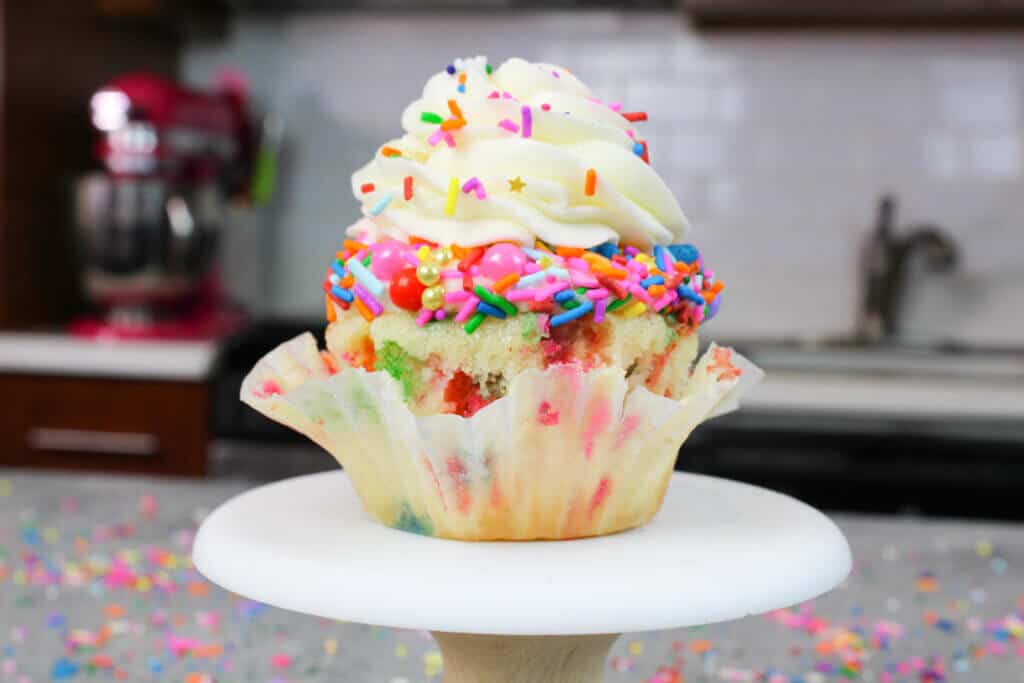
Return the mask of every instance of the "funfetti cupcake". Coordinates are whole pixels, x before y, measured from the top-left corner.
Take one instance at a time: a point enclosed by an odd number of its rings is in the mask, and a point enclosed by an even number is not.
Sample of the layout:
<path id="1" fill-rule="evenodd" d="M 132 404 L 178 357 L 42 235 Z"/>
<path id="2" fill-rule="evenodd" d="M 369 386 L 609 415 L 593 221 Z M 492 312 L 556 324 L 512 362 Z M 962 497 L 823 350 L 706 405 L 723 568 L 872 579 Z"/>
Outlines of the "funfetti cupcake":
<path id="1" fill-rule="evenodd" d="M 564 67 L 512 59 L 494 69 L 483 56 L 456 61 L 433 77 L 401 117 L 405 136 L 385 143 L 351 181 L 363 215 L 340 240 L 323 280 L 328 324 L 324 351 L 309 333 L 287 342 L 261 360 L 242 384 L 242 401 L 319 443 L 343 465 L 368 512 L 383 524 L 427 535 L 467 540 L 560 539 L 607 534 L 643 524 L 659 509 L 680 445 L 701 421 L 735 407 L 737 398 L 761 373 L 731 350 L 713 345 L 698 361 L 698 329 L 720 309 L 723 283 L 686 238 L 687 218 L 652 165 L 639 126 L 648 115 L 600 99 Z"/>

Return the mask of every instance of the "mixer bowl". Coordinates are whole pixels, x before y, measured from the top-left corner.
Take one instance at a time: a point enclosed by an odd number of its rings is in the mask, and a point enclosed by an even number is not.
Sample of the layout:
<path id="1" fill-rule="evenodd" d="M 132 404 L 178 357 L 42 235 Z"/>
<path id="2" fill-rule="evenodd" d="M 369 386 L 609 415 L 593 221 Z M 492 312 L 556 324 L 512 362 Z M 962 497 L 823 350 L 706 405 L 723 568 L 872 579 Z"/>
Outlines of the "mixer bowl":
<path id="1" fill-rule="evenodd" d="M 115 177 L 102 173 L 92 173 L 79 178 L 74 185 L 72 202 L 83 286 L 89 300 L 103 308 L 144 310 L 176 305 L 193 297 L 214 260 L 218 236 L 223 224 L 225 197 L 213 183 L 174 188 L 160 178 Z"/>

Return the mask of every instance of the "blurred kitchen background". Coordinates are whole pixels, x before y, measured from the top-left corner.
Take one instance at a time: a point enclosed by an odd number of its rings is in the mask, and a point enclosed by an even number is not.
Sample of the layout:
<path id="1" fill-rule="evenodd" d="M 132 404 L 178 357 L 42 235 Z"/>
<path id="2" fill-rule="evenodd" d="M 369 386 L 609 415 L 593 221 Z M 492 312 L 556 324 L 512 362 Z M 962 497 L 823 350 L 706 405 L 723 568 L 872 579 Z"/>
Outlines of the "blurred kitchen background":
<path id="1" fill-rule="evenodd" d="M 735 346 L 768 370 L 768 377 L 740 412 L 702 426 L 683 449 L 679 467 L 768 485 L 832 510 L 1020 519 L 1024 458 L 1024 6 L 1019 0 L 791 0 L 637 0 L 629 3 L 517 0 L 352 2 L 263 0 L 172 2 L 161 0 L 48 1 L 2 4 L 0 163 L 0 389 L 7 398 L 0 416 L 0 466 L 268 479 L 335 466 L 330 457 L 237 402 L 240 378 L 264 352 L 303 329 L 323 330 L 321 272 L 357 213 L 348 178 L 384 140 L 400 135 L 399 115 L 430 76 L 458 56 L 487 54 L 494 63 L 512 56 L 567 65 L 598 93 L 651 113 L 644 127 L 654 166 L 676 192 L 695 229 L 690 237 L 726 283 L 723 310 L 702 336 Z"/>

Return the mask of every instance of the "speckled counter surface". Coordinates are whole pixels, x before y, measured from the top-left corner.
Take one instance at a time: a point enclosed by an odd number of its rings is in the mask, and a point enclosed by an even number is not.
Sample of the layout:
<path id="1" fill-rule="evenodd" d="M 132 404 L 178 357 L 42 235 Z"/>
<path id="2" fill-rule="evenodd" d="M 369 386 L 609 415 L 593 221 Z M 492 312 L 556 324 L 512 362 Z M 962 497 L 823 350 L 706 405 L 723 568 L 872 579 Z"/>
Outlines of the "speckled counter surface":
<path id="1" fill-rule="evenodd" d="M 404 683 L 440 680 L 442 660 L 429 634 L 329 621 L 285 612 L 233 596 L 205 582 L 189 565 L 189 547 L 198 522 L 208 510 L 251 485 L 234 481 L 190 482 L 64 474 L 49 475 L 0 470 L 0 681 L 22 683 L 62 680 L 168 681 L 194 683 L 325 681 Z M 844 680 L 1024 683 L 1024 526 L 836 516 L 854 548 L 855 570 L 848 582 L 828 596 L 791 610 L 710 627 L 627 635 L 616 644 L 607 671 L 607 683 L 674 683 L 702 681 L 753 681 L 819 683 Z"/>

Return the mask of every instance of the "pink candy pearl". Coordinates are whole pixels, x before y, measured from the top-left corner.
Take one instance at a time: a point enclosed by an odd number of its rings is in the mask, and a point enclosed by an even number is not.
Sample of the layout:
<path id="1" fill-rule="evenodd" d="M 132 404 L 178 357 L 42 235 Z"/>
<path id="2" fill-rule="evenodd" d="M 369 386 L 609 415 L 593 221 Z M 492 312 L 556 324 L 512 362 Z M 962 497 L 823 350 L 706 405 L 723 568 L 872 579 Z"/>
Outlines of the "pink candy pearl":
<path id="1" fill-rule="evenodd" d="M 527 261 L 526 256 L 520 248 L 514 245 L 503 243 L 499 243 L 488 248 L 481 260 L 482 274 L 493 280 L 497 280 L 511 273 L 521 274 Z"/>
<path id="2" fill-rule="evenodd" d="M 374 275 L 385 280 L 389 280 L 407 265 L 404 255 L 409 247 L 393 239 L 385 239 L 370 246 L 372 255 L 371 268 Z"/>

